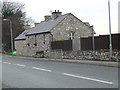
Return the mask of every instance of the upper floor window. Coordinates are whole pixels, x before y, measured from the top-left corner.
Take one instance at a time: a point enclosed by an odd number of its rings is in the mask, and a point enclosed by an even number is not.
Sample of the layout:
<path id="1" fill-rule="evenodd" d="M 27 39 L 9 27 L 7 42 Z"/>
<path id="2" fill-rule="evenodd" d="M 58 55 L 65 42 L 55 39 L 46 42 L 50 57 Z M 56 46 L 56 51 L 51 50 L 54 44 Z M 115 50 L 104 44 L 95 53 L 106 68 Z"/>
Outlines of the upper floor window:
<path id="1" fill-rule="evenodd" d="M 75 38 L 75 32 L 71 31 L 69 34 L 70 41 L 71 40 Z"/>

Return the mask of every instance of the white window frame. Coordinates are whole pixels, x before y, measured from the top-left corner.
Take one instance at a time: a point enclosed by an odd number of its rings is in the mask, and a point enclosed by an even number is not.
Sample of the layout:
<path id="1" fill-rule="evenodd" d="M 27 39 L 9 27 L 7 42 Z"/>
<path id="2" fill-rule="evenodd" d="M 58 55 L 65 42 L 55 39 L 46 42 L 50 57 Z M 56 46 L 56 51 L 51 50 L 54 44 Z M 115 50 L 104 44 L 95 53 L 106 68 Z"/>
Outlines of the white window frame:
<path id="1" fill-rule="evenodd" d="M 75 37 L 75 32 L 71 31 L 69 34 L 70 41 L 71 39 L 72 41 Z"/>

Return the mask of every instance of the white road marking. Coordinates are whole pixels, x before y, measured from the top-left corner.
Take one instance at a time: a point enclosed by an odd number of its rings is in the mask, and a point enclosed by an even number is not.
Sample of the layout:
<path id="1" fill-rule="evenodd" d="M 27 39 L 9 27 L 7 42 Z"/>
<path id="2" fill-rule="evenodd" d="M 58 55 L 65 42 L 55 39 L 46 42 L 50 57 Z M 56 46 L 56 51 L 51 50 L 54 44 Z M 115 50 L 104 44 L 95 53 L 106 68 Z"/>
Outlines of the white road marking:
<path id="1" fill-rule="evenodd" d="M 50 72 L 52 72 L 52 70 L 45 69 L 36 67 L 31 67 L 34 69 L 45 71 Z"/>
<path id="2" fill-rule="evenodd" d="M 23 67 L 25 67 L 25 65 L 17 64 L 13 64 L 15 65 Z"/>
<path id="3" fill-rule="evenodd" d="M 10 64 L 12 63 L 6 62 L 2 62 L 6 64 Z"/>
<path id="4" fill-rule="evenodd" d="M 114 84 L 111 82 L 102 80 L 90 78 L 82 76 L 75 75 L 66 73 L 62 73 L 65 75 L 75 77 L 85 79 L 95 81 L 108 84 Z"/>
<path id="5" fill-rule="evenodd" d="M 108 84 L 113 84 L 113 82 L 101 80 L 87 77 L 76 75 L 65 73 L 63 73 L 63 75 L 72 76 L 72 77 L 81 78 L 83 79 L 95 81 Z M 45 69 L 36 67 L 31 67 L 34 69 L 43 71 L 52 72 L 52 70 Z M 13 64 L 15 65 L 23 67 L 26 67 L 26 65 L 17 64 Z M 2 62 L 6 64 L 10 64 L 12 63 L 6 62 Z M 0 62 L 1 62 L 1 61 L 0 60 Z"/>

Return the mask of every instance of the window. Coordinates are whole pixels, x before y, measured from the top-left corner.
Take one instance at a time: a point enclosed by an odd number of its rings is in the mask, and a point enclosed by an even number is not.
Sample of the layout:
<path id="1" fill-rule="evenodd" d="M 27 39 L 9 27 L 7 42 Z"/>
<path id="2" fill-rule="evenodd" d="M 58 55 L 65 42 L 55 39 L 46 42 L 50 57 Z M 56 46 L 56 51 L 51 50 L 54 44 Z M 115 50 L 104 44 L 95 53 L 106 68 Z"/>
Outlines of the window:
<path id="1" fill-rule="evenodd" d="M 71 40 L 75 38 L 75 32 L 71 31 L 69 34 L 70 41 Z"/>

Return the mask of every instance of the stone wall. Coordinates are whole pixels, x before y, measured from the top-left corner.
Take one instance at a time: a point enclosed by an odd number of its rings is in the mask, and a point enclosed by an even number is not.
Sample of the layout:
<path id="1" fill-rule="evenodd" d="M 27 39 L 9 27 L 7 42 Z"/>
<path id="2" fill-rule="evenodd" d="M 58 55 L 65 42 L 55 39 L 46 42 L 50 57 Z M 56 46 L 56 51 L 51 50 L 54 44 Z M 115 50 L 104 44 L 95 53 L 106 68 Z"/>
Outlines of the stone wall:
<path id="1" fill-rule="evenodd" d="M 44 55 L 46 55 L 47 51 L 48 53 L 50 49 L 50 43 L 51 35 L 49 34 L 37 34 L 39 35 L 35 35 L 27 36 L 27 40 L 29 44 L 29 46 L 27 46 L 29 51 L 30 53 L 31 51 L 30 56 L 36 56 L 36 53 L 38 58 L 40 56 L 42 55 L 39 55 L 38 54 L 41 54 L 42 51 Z M 46 56 L 42 56 L 44 57 L 46 57 Z"/>
<path id="2" fill-rule="evenodd" d="M 91 26 L 88 26 L 81 21 L 71 14 L 67 15 L 69 16 L 65 16 L 67 17 L 55 27 L 51 30 L 52 36 L 53 34 L 53 39 L 54 41 L 61 40 L 69 40 L 69 35 L 71 31 L 75 32 L 75 38 L 86 37 L 91 36 L 92 30 L 93 29 L 89 27 Z"/>
<path id="3" fill-rule="evenodd" d="M 28 54 L 27 48 L 27 44 L 26 40 L 18 40 L 20 41 L 15 41 L 15 48 L 17 52 L 17 55 L 23 56 L 27 56 Z"/>
<path id="4" fill-rule="evenodd" d="M 53 58 L 58 58 L 63 59 L 61 58 L 65 59 L 70 59 L 85 60 L 94 60 L 92 59 L 97 60 L 110 61 L 109 55 L 109 51 L 101 50 L 93 52 L 94 51 L 79 51 L 81 50 L 77 51 L 63 51 L 65 52 L 61 51 L 61 53 L 59 49 L 59 51 L 56 50 L 52 51 L 50 55 L 52 55 L 48 57 Z M 113 53 L 113 55 L 111 59 L 113 61 L 120 61 L 120 51 L 114 50 Z M 60 56 L 61 54 L 61 57 Z"/>
<path id="5" fill-rule="evenodd" d="M 23 40 L 15 41 L 16 51 L 17 51 L 17 55 L 28 56 L 36 56 L 36 52 L 38 54 L 41 54 L 41 52 L 45 53 L 43 54 L 46 55 L 47 51 L 48 53 L 50 49 L 50 43 L 51 35 L 49 34 L 37 34 L 39 35 L 34 35 L 28 36 L 27 35 L 26 40 Z M 38 55 L 37 57 L 39 57 Z M 43 56 L 45 57 L 47 56 L 45 56 Z"/>
<path id="6" fill-rule="evenodd" d="M 43 40 L 44 42 L 44 40 L 39 38 L 43 38 L 42 34 L 35 37 L 38 37 L 36 38 L 37 42 L 37 46 L 34 46 L 34 42 L 33 44 L 32 41 L 33 43 L 35 39 L 34 35 L 33 37 L 29 37 L 29 40 L 27 36 L 27 40 L 23 40 L 15 41 L 16 51 L 17 49 L 17 55 L 24 56 L 32 56 L 41 57 L 40 55 L 36 55 L 36 51 L 37 52 L 43 51 L 44 53 L 44 57 L 55 58 L 66 59 L 70 59 L 85 60 L 93 60 L 94 57 L 96 61 L 97 60 L 110 60 L 109 55 L 109 51 L 107 50 L 101 50 L 93 52 L 93 51 L 68 51 L 57 50 L 53 50 L 51 51 L 49 46 L 50 44 L 49 38 L 46 37 L 45 40 L 45 44 L 44 44 Z M 113 55 L 111 59 L 113 61 L 120 61 L 120 51 L 116 50 L 113 50 Z M 45 34 L 49 37 L 50 37 L 50 34 Z M 30 42 L 32 43 L 28 46 L 28 41 L 30 44 Z M 40 54 L 39 52 L 38 54 Z"/>

